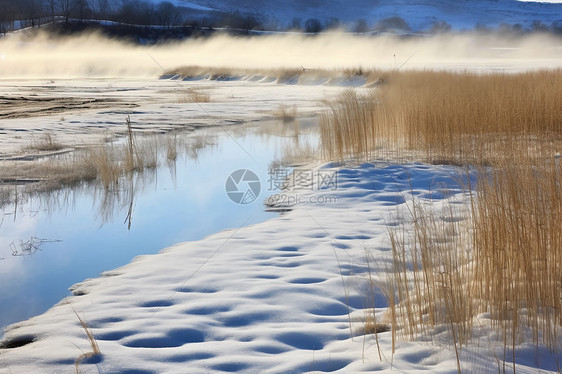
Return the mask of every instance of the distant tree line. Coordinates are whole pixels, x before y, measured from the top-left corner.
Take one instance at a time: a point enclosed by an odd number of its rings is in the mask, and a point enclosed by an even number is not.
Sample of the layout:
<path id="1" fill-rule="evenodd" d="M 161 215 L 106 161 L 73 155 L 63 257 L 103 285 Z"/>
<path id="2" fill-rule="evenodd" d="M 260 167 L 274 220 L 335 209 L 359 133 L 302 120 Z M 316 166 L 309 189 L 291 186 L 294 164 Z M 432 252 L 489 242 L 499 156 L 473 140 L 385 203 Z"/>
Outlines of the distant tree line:
<path id="1" fill-rule="evenodd" d="M 328 19 L 323 22 L 319 19 L 315 18 L 311 18 L 304 21 L 299 18 L 294 18 L 285 29 L 315 34 L 341 28 L 356 33 L 408 33 L 419 32 L 433 34 L 448 32 L 453 29 L 452 25 L 442 20 L 436 20 L 432 24 L 421 30 L 414 30 L 405 19 L 397 16 L 391 17 L 379 20 L 371 24 L 365 19 L 359 19 L 354 22 L 346 24 L 341 23 L 337 18 L 332 18 Z M 496 27 L 490 27 L 480 24 L 476 24 L 473 28 L 477 31 L 508 33 L 513 34 L 539 32 L 562 34 L 562 20 L 546 24 L 541 21 L 533 21 L 527 28 L 520 24 L 509 24 L 503 23 Z"/>
<path id="2" fill-rule="evenodd" d="M 155 25 L 167 27 L 171 27 L 183 24 L 186 18 L 187 8 L 179 7 L 168 1 L 157 4 L 142 0 L 9 0 L 0 0 L 0 32 L 5 32 L 24 27 L 36 27 L 54 21 L 74 22 L 99 21 L 105 20 L 136 25 Z"/>
<path id="3" fill-rule="evenodd" d="M 61 22 L 93 22 L 110 21 L 132 25 L 172 27 L 177 26 L 212 27 L 228 27 L 234 29 L 248 30 L 263 29 L 262 22 L 257 15 L 245 14 L 238 11 L 228 12 L 206 12 L 194 10 L 186 7 L 176 6 L 171 2 L 165 1 L 155 4 L 145 0 L 0 0 L 0 34 L 17 29 L 28 27 L 37 27 L 54 21 Z"/>
<path id="4" fill-rule="evenodd" d="M 205 12 L 174 5 L 170 0 L 155 4 L 145 0 L 0 0 L 0 34 L 24 27 L 37 27 L 50 22 L 93 22 L 110 21 L 132 25 L 146 26 L 151 25 L 169 28 L 176 26 L 184 26 L 218 28 L 227 28 L 240 31 L 260 30 L 293 31 L 314 34 L 337 29 L 343 29 L 357 33 L 373 33 L 390 32 L 407 33 L 418 31 L 433 33 L 446 32 L 452 29 L 451 25 L 443 21 L 436 21 L 424 30 L 414 30 L 402 17 L 391 17 L 370 23 L 365 19 L 343 24 L 337 17 L 323 20 L 316 18 L 303 19 L 295 18 L 285 26 L 257 14 L 249 14 L 238 11 L 224 12 Z M 516 32 L 525 32 L 534 31 L 562 33 L 562 20 L 549 25 L 536 21 L 526 28 L 520 25 L 502 25 L 494 30 Z M 492 30 L 484 25 L 476 25 L 474 29 L 483 31 Z"/>

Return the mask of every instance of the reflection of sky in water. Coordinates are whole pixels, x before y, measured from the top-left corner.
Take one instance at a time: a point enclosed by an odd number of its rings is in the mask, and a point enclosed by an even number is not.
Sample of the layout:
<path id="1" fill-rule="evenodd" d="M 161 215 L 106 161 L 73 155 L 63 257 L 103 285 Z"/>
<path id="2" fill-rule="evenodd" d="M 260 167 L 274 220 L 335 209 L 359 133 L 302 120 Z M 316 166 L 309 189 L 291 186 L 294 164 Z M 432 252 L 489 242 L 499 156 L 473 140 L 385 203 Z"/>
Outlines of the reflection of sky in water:
<path id="1" fill-rule="evenodd" d="M 199 239 L 221 230 L 262 221 L 274 215 L 264 212 L 262 203 L 269 192 L 268 168 L 272 160 L 281 154 L 284 148 L 292 139 L 275 136 L 265 136 L 249 131 L 246 135 L 235 140 L 222 133 L 215 147 L 202 150 L 197 161 L 179 155 L 176 163 L 175 178 L 171 169 L 164 165 L 153 173 L 135 181 L 134 206 L 130 232 L 125 222 L 129 206 L 126 190 L 130 187 L 121 185 L 125 191 L 113 206 L 109 204 L 109 219 L 105 223 L 99 210 L 103 197 L 103 191 L 81 190 L 71 193 L 63 191 L 47 200 L 34 199 L 20 206 L 14 223 L 14 212 L 5 212 L 0 228 L 0 276 L 0 327 L 41 313 L 69 294 L 68 287 L 89 277 L 97 277 L 100 272 L 124 265 L 137 255 L 154 253 L 175 243 Z M 257 173 L 262 183 L 262 191 L 255 203 L 243 206 L 234 204 L 225 193 L 224 185 L 229 174 L 239 168 L 248 168 Z M 9 244 L 28 240 L 32 237 L 62 242 L 45 242 L 38 251 L 32 255 L 15 257 Z"/>

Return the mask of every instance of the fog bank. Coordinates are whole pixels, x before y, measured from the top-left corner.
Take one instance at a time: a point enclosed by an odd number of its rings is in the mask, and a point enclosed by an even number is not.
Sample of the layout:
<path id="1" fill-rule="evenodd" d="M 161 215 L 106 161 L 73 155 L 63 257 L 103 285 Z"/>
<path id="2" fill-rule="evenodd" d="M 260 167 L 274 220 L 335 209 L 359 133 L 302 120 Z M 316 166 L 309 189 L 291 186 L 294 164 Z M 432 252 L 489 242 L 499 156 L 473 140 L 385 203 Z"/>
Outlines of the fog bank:
<path id="1" fill-rule="evenodd" d="M 562 40 L 548 35 L 530 35 L 518 38 L 479 34 L 450 34 L 427 37 L 363 36 L 336 33 L 313 36 L 292 34 L 246 37 L 219 35 L 204 39 L 189 39 L 183 42 L 152 46 L 140 46 L 107 39 L 95 34 L 55 39 L 40 35 L 32 39 L 13 36 L 0 39 L 0 79 L 105 78 L 137 78 L 156 77 L 162 74 L 164 70 L 191 65 L 210 67 L 261 69 L 301 68 L 320 69 L 374 68 L 379 69 L 435 69 L 485 71 L 495 70 L 508 71 L 548 68 L 562 68 Z"/>

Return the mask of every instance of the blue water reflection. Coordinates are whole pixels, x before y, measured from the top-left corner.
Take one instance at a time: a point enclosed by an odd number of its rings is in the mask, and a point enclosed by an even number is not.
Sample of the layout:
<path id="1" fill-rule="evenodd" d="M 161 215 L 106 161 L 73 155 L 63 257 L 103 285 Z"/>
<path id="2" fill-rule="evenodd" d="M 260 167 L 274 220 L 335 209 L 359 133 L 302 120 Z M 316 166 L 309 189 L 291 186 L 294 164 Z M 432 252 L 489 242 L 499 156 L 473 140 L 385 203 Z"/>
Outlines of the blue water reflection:
<path id="1" fill-rule="evenodd" d="M 107 197 L 102 189 L 84 188 L 72 191 L 61 191 L 46 198 L 35 197 L 17 207 L 14 215 L 14 207 L 5 208 L 0 219 L 0 327 L 40 314 L 69 294 L 68 287 L 87 278 L 99 276 L 100 272 L 124 265 L 137 255 L 156 253 L 163 248 L 179 242 L 199 239 L 221 230 L 264 221 L 274 215 L 264 211 L 263 201 L 269 193 L 268 172 L 271 162 L 296 140 L 279 132 L 275 135 L 264 135 L 260 129 L 251 128 L 236 136 L 231 132 L 218 131 L 214 146 L 199 150 L 197 160 L 180 153 L 174 165 L 165 163 L 153 172 L 146 173 L 122 184 L 121 194 Z M 239 205 L 232 202 L 225 192 L 225 182 L 231 172 L 243 168 L 252 169 L 262 181 L 261 194 L 253 204 Z M 19 244 L 33 238 L 46 240 L 35 253 L 22 253 Z M 129 231 L 127 219 L 132 195 L 133 199 L 131 226 Z"/>

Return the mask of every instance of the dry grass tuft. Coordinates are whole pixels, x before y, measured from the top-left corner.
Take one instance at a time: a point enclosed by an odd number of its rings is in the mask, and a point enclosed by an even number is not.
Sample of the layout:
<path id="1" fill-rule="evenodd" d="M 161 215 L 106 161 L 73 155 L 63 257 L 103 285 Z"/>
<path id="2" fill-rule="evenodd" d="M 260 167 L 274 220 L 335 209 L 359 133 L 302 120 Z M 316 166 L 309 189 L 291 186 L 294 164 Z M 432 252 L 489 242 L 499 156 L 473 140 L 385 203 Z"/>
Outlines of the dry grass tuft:
<path id="1" fill-rule="evenodd" d="M 74 309 L 74 312 L 78 319 L 86 335 L 92 349 L 92 351 L 81 354 L 75 361 L 75 370 L 76 374 L 80 373 L 79 367 L 81 362 L 85 359 L 93 357 L 101 354 L 98 344 L 93 334 L 86 323 L 78 314 Z"/>
<path id="2" fill-rule="evenodd" d="M 121 172 L 117 160 L 116 149 L 111 146 L 102 146 L 104 147 L 95 148 L 87 151 L 83 157 L 81 163 L 83 168 L 92 170 L 97 180 L 99 180 L 105 189 L 110 189 L 113 187 L 117 187 Z"/>
<path id="3" fill-rule="evenodd" d="M 44 152 L 52 152 L 59 151 L 65 148 L 62 144 L 56 141 L 50 133 L 46 133 L 40 140 L 32 143 L 24 148 L 24 150 L 30 150 Z"/>
<path id="4" fill-rule="evenodd" d="M 1 185 L 0 186 L 0 208 L 1 208 L 9 204 L 13 199 L 13 188 L 5 187 Z"/>
<path id="5" fill-rule="evenodd" d="M 106 192 L 113 192 L 123 190 L 125 186 L 129 184 L 130 179 L 144 173 L 155 170 L 159 165 L 166 164 L 169 168 L 176 161 L 180 153 L 196 160 L 201 149 L 213 144 L 214 137 L 206 135 L 190 136 L 180 139 L 175 135 L 161 136 L 138 137 L 134 135 L 130 126 L 131 131 L 124 144 L 105 143 L 95 147 L 84 149 L 79 149 L 74 152 L 58 156 L 27 161 L 0 162 L 0 173 L 3 177 L 0 183 L 0 207 L 13 203 L 17 197 L 14 187 L 18 185 L 25 185 L 21 192 L 26 196 L 38 193 L 51 193 L 66 188 L 76 188 L 101 185 Z"/>
<path id="6" fill-rule="evenodd" d="M 178 142 L 176 136 L 172 136 L 167 139 L 166 144 L 166 159 L 169 161 L 174 161 L 177 159 L 178 155 L 178 149 L 177 151 L 178 146 Z"/>
<path id="7" fill-rule="evenodd" d="M 279 117 L 283 122 L 284 123 L 291 123 L 295 121 L 297 117 L 298 111 L 296 105 L 289 106 L 284 104 L 281 104 L 277 113 L 277 117 Z"/>
<path id="8" fill-rule="evenodd" d="M 349 156 L 369 159 L 373 156 L 372 151 L 379 148 L 389 140 L 395 140 L 397 137 L 392 127 L 375 124 L 372 118 L 377 109 L 377 101 L 372 97 L 373 92 L 360 93 L 356 90 L 349 89 L 342 92 L 339 100 L 335 103 L 327 103 L 328 107 L 321 115 L 319 120 L 323 157 L 329 159 L 343 159 Z"/>
<path id="9" fill-rule="evenodd" d="M 48 193 L 64 188 L 73 188 L 85 183 L 93 182 L 98 183 L 106 190 L 114 190 L 118 189 L 123 177 L 149 170 L 155 169 L 159 164 L 161 160 L 173 160 L 177 159 L 179 143 L 172 137 L 158 137 L 138 138 L 134 135 L 131 122 L 127 119 L 128 134 L 125 144 L 104 143 L 96 147 L 82 149 L 54 158 L 46 158 L 29 161 L 23 161 L 5 162 L 0 164 L 0 173 L 3 177 L 2 182 L 9 186 L 26 184 L 25 193 Z M 15 199 L 12 192 L 8 187 L 0 189 L 0 206 L 7 205 Z M 189 152 L 193 147 L 204 147 L 207 143 L 201 140 L 194 139 L 192 144 L 186 147 L 185 152 Z"/>
<path id="10" fill-rule="evenodd" d="M 383 323 L 377 323 L 375 319 L 373 317 L 373 313 L 368 313 L 365 318 L 365 334 L 377 334 L 387 332 L 391 330 L 391 326 L 387 324 Z"/>
<path id="11" fill-rule="evenodd" d="M 178 103 L 207 103 L 211 102 L 211 96 L 207 91 L 199 89 L 193 88 L 188 88 L 179 92 Z"/>
<path id="12" fill-rule="evenodd" d="M 305 165 L 317 160 L 319 156 L 317 146 L 307 142 L 298 141 L 300 142 L 296 142 L 287 144 L 283 147 L 281 158 L 275 160 L 276 165 L 295 166 Z"/>

